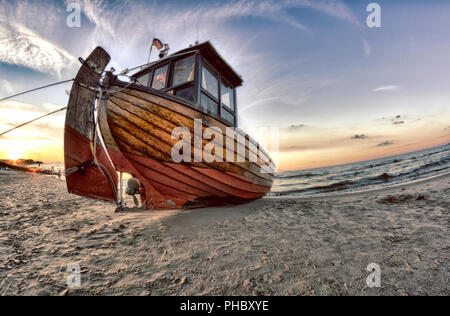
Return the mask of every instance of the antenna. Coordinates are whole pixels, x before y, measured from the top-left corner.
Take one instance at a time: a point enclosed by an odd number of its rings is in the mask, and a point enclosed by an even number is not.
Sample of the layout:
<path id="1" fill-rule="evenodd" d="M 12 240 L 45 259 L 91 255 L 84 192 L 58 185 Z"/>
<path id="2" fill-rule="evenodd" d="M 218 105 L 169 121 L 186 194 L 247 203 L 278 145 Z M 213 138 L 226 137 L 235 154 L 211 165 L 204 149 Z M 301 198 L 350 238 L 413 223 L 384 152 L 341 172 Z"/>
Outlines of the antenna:
<path id="1" fill-rule="evenodd" d="M 200 43 L 199 42 L 199 20 L 197 20 L 197 37 L 196 44 Z"/>

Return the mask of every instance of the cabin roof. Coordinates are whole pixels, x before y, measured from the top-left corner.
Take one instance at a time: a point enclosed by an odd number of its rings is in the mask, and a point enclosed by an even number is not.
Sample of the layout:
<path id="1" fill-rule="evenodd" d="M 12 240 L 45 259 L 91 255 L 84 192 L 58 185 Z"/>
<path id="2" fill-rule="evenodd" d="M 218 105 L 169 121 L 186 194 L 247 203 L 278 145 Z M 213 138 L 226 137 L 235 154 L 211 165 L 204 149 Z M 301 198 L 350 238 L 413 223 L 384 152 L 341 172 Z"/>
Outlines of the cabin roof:
<path id="1" fill-rule="evenodd" d="M 175 53 L 151 63 L 146 69 L 142 70 L 132 76 L 134 77 L 138 77 L 148 69 L 148 68 L 153 67 L 168 60 L 180 57 L 181 54 L 187 54 L 191 52 L 199 51 L 205 58 L 209 64 L 222 74 L 233 87 L 240 87 L 243 83 L 243 79 L 220 55 L 209 41 L 203 43 L 178 51 Z"/>

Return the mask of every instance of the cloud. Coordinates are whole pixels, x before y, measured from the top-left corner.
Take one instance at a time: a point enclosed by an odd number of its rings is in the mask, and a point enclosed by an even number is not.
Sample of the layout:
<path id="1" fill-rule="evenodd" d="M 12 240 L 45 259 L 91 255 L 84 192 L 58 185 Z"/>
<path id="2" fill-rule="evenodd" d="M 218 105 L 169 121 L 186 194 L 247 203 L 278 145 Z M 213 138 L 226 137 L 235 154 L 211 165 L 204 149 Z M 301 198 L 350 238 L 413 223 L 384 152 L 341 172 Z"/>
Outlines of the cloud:
<path id="1" fill-rule="evenodd" d="M 47 102 L 44 102 L 42 105 L 42 106 L 46 111 L 51 112 L 58 110 L 64 107 L 64 105 L 58 104 L 60 105 Z M 60 112 L 63 113 L 65 112 Z"/>
<path id="2" fill-rule="evenodd" d="M 370 57 L 371 55 L 372 50 L 370 45 L 368 41 L 366 39 L 362 39 L 362 41 L 364 53 L 366 57 Z"/>
<path id="3" fill-rule="evenodd" d="M 33 111 L 33 105 L 26 103 L 19 102 L 11 100 L 6 100 L 8 101 L 1 101 L 0 104 L 0 110 L 6 110 L 4 111 L 11 110 L 32 111 Z M 8 115 L 7 115 L 0 117 L 0 121 L 1 121 L 8 117 Z"/>
<path id="4" fill-rule="evenodd" d="M 6 21 L 0 17 L 0 62 L 26 67 L 41 72 L 46 73 L 60 77 L 63 69 L 70 67 L 76 62 L 76 59 L 63 49 L 54 43 L 42 37 L 34 31 L 19 23 Z"/>
<path id="5" fill-rule="evenodd" d="M 364 139 L 368 138 L 368 136 L 364 134 L 357 134 L 353 136 L 352 135 L 351 139 Z"/>
<path id="6" fill-rule="evenodd" d="M 383 142 L 377 145 L 379 147 L 389 146 L 394 144 L 394 141 L 386 141 L 384 142 Z"/>
<path id="7" fill-rule="evenodd" d="M 14 89 L 11 83 L 5 79 L 0 79 L 0 89 L 1 95 L 11 95 L 14 93 Z"/>
<path id="8" fill-rule="evenodd" d="M 298 125 L 292 125 L 288 128 L 291 130 L 297 130 L 302 128 L 305 127 L 305 124 L 302 124 Z"/>
<path id="9" fill-rule="evenodd" d="M 374 89 L 373 88 L 373 92 L 389 91 L 393 91 L 401 89 L 399 88 L 401 87 L 394 85 L 388 85 L 386 86 L 381 86 Z"/>
<path id="10" fill-rule="evenodd" d="M 389 124 L 397 125 L 401 125 L 406 123 L 405 119 L 409 117 L 402 115 L 396 115 L 394 116 L 386 117 L 382 117 L 381 120 L 384 121 L 391 123 Z M 420 121 L 420 118 L 416 120 L 416 121 Z M 408 121 L 413 122 L 411 119 Z"/>
<path id="11" fill-rule="evenodd" d="M 0 125 L 9 126 L 16 126 L 23 123 L 34 119 L 48 113 L 48 111 L 39 110 L 31 104 L 13 101 L 4 101 L 0 103 Z M 61 119 L 61 117 L 56 115 L 57 116 L 52 116 L 46 117 L 37 122 L 28 126 L 35 126 L 40 123 L 44 123 L 50 125 L 54 127 L 62 127 L 64 120 Z"/>
<path id="12" fill-rule="evenodd" d="M 199 32 L 203 34 L 234 18 L 256 17 L 284 24 L 300 30 L 309 32 L 309 28 L 296 18 L 289 14 L 289 9 L 306 9 L 318 12 L 337 19 L 356 25 L 360 25 L 358 19 L 348 6 L 341 1 L 335 0 L 323 0 L 319 1 L 303 0 L 274 0 L 254 1 L 250 0 L 218 1 L 208 1 L 206 6 L 204 2 L 196 3 L 183 2 L 174 4 L 170 2 L 156 1 L 150 4 L 125 1 L 108 3 L 97 0 L 78 0 L 86 17 L 95 27 L 94 35 L 96 43 L 106 39 L 126 42 L 130 41 L 130 30 L 134 30 L 132 37 L 143 37 L 147 42 L 149 37 L 157 34 L 169 41 L 185 33 L 187 27 L 194 31 L 198 23 L 202 24 Z M 148 23 L 137 24 L 136 21 L 148 21 Z M 66 3 L 75 2 L 72 0 L 66 0 Z"/>
<path id="13" fill-rule="evenodd" d="M 400 115 L 396 115 L 395 117 L 391 118 L 391 121 L 393 125 L 400 125 L 405 124 L 405 121 L 400 119 L 403 117 Z"/>

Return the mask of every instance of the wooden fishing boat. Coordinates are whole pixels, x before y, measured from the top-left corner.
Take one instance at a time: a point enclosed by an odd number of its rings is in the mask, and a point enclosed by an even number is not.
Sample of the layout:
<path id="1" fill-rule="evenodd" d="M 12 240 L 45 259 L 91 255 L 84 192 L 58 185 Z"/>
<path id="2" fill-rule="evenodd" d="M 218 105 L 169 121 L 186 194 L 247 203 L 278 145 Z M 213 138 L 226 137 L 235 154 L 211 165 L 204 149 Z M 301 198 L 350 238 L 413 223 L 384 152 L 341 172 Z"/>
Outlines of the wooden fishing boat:
<path id="1" fill-rule="evenodd" d="M 270 191 L 274 176 L 274 164 L 266 152 L 250 137 L 237 128 L 236 88 L 242 85 L 242 79 L 219 55 L 210 43 L 206 42 L 183 50 L 148 65 L 125 81 L 121 81 L 112 71 L 103 72 L 111 58 L 100 46 L 83 62 L 72 88 L 66 119 L 65 136 L 65 149 L 66 179 L 69 192 L 88 197 L 112 201 L 119 201 L 117 172 L 126 173 L 139 180 L 141 186 L 140 195 L 147 209 L 193 208 L 232 203 L 242 203 L 260 198 Z M 180 161 L 174 158 L 174 152 L 185 158 Z M 182 133 L 173 133 L 181 128 Z"/>

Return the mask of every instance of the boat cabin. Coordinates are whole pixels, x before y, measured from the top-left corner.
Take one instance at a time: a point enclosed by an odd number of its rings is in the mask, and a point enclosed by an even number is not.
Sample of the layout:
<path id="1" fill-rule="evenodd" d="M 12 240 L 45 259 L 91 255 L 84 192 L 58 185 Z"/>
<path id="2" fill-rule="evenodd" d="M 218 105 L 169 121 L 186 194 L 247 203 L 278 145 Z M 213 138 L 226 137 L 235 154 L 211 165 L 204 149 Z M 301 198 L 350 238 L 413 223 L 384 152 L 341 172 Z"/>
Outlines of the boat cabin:
<path id="1" fill-rule="evenodd" d="M 237 115 L 236 88 L 242 85 L 243 81 L 241 77 L 233 70 L 217 52 L 210 42 L 206 42 L 201 44 L 187 48 L 176 53 L 160 59 L 132 76 L 136 83 L 151 88 L 174 95 L 191 104 L 229 125 L 235 127 L 237 124 Z"/>

